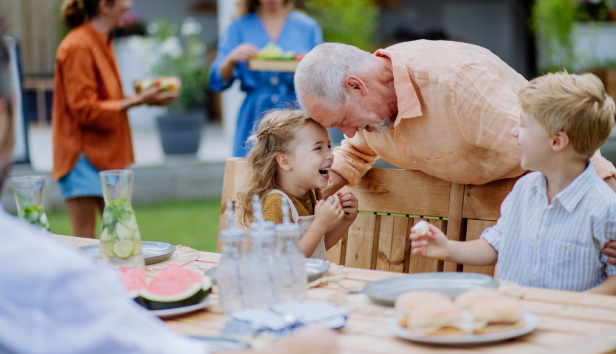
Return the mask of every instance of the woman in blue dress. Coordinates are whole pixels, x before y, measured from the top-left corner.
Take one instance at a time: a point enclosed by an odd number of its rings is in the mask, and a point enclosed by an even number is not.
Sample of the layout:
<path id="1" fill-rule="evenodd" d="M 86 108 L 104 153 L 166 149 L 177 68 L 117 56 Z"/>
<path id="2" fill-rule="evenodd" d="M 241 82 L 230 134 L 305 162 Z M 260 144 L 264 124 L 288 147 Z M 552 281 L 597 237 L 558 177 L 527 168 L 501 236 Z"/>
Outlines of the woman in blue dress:
<path id="1" fill-rule="evenodd" d="M 247 61 L 257 56 L 259 50 L 265 47 L 269 42 L 273 42 L 284 50 L 296 53 L 306 53 L 323 41 L 321 30 L 313 19 L 302 13 L 293 10 L 293 0 L 242 0 L 240 7 L 240 16 L 233 21 L 221 38 L 218 48 L 218 56 L 210 68 L 209 83 L 211 89 L 218 92 L 229 88 L 236 78 L 241 80 L 241 89 L 247 93 L 239 113 L 232 154 L 237 157 L 246 157 L 251 148 L 245 144 L 265 111 L 277 108 L 286 108 L 291 104 L 295 104 L 296 100 L 292 73 L 249 71 Z"/>

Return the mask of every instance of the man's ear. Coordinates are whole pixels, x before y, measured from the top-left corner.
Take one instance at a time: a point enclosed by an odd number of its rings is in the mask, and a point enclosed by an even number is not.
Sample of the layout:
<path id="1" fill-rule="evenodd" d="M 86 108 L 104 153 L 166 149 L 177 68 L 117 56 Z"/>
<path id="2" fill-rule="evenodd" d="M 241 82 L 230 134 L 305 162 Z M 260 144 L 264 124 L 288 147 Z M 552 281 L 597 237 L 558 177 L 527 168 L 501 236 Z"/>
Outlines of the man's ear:
<path id="1" fill-rule="evenodd" d="M 276 160 L 278 164 L 279 167 L 286 171 L 291 171 L 292 169 L 292 167 L 290 161 L 287 156 L 283 155 L 284 154 L 280 154 L 276 156 Z"/>
<path id="2" fill-rule="evenodd" d="M 366 95 L 367 93 L 367 87 L 364 81 L 359 78 L 355 76 L 348 76 L 345 80 L 345 82 L 344 82 L 346 90 L 349 95 L 358 95 L 356 94 Z"/>
<path id="3" fill-rule="evenodd" d="M 564 150 L 569 144 L 570 140 L 568 136 L 565 132 L 560 131 L 556 133 L 552 139 L 551 147 L 554 152 L 560 152 Z"/>

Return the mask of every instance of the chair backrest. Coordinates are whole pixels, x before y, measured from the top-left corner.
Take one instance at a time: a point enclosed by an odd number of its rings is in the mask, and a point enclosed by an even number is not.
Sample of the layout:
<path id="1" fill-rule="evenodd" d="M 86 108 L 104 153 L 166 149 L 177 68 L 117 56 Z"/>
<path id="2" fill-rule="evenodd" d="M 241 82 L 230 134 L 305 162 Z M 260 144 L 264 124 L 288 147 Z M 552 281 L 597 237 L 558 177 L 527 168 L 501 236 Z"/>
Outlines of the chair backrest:
<path id="1" fill-rule="evenodd" d="M 410 229 L 417 221 L 424 219 L 442 229 L 451 240 L 476 240 L 484 229 L 494 224 L 500 215 L 500 204 L 513 186 L 515 179 L 498 181 L 481 186 L 461 185 L 444 181 L 421 172 L 399 169 L 381 169 L 373 168 L 363 177 L 359 185 L 349 189 L 358 197 L 360 213 L 348 232 L 339 242 L 327 252 L 329 261 L 352 267 L 400 272 L 463 271 L 493 274 L 493 267 L 470 267 L 447 262 L 426 259 L 411 255 L 409 237 Z M 226 161 L 221 208 L 220 229 L 226 227 L 225 206 L 227 200 L 237 201 L 237 192 L 246 179 L 247 163 L 245 159 L 231 158 Z"/>

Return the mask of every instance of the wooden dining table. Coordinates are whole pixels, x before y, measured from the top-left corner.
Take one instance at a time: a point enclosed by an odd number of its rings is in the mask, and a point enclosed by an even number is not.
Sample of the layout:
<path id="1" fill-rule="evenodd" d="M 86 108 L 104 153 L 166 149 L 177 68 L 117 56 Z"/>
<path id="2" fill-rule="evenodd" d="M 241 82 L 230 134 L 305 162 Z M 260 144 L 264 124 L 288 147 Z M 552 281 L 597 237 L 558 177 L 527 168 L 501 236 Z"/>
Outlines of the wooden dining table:
<path id="1" fill-rule="evenodd" d="M 481 346 L 451 347 L 425 345 L 397 338 L 388 331 L 387 324 L 393 313 L 392 309 L 367 302 L 362 305 L 360 295 L 349 294 L 349 290 L 360 288 L 369 282 L 404 275 L 400 273 L 354 268 L 346 268 L 347 274 L 345 279 L 308 290 L 308 300 L 329 300 L 345 304 L 345 299 L 356 299 L 348 302 L 350 310 L 346 325 L 339 331 L 338 341 L 343 353 L 501 353 L 529 354 L 534 353 L 561 353 L 565 354 L 616 353 L 616 296 L 599 295 L 523 287 L 523 295 L 521 300 L 525 309 L 539 317 L 539 324 L 537 329 L 529 334 L 503 342 Z M 212 304 L 205 309 L 173 319 L 164 320 L 171 329 L 192 336 L 207 336 L 218 335 L 220 330 L 229 317 L 224 315 L 219 307 L 217 294 L 212 294 Z M 200 258 L 185 267 L 197 271 L 204 271 L 216 265 L 220 258 L 219 253 L 200 252 Z M 55 236 L 59 241 L 72 246 L 83 246 L 98 243 L 97 240 L 63 236 Z M 146 272 L 147 277 L 155 276 L 155 272 Z"/>

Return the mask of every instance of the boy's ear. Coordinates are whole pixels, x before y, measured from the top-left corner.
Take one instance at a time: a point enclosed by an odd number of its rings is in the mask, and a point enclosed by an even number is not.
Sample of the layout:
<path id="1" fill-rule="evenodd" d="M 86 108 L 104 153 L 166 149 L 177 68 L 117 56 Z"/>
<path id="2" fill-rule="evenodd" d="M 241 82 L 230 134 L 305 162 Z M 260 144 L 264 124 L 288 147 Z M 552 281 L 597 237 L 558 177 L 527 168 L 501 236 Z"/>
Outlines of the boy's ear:
<path id="1" fill-rule="evenodd" d="M 279 167 L 286 171 L 291 171 L 292 169 L 292 167 L 289 160 L 286 155 L 280 154 L 276 156 L 276 160 L 278 164 Z"/>
<path id="2" fill-rule="evenodd" d="M 560 152 L 562 151 L 569 145 L 570 141 L 568 135 L 564 132 L 560 131 L 556 133 L 552 139 L 552 143 L 551 146 L 553 151 L 556 152 Z"/>

